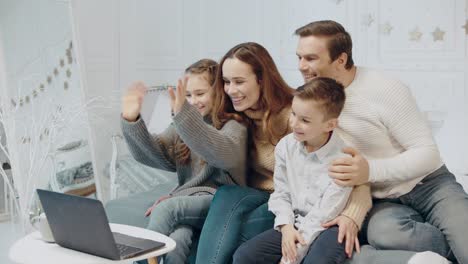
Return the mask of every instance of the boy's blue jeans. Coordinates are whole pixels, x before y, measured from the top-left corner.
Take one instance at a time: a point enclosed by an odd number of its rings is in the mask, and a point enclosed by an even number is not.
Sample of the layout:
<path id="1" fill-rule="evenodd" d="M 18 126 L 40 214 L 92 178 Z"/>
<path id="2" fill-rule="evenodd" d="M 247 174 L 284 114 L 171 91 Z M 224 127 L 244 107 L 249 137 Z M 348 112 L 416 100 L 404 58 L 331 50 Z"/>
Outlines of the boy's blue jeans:
<path id="1" fill-rule="evenodd" d="M 278 263 L 282 257 L 282 235 L 280 232 L 273 229 L 269 229 L 241 245 L 235 253 L 233 259 L 234 259 L 233 264 L 263 264 Z M 307 254 L 302 261 L 301 264 L 338 264 L 343 263 L 346 258 L 344 243 L 338 243 L 338 229 L 336 226 L 325 230 L 316 238 L 309 248 Z"/>

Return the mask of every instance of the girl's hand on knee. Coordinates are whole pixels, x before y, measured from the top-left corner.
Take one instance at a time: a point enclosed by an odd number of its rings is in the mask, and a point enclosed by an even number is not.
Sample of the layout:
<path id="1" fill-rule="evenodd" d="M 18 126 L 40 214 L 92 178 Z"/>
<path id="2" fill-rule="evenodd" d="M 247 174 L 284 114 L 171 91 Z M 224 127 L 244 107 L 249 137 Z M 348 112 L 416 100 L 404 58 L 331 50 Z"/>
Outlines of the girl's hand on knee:
<path id="1" fill-rule="evenodd" d="M 152 211 L 158 204 L 167 199 L 171 197 L 170 195 L 166 195 L 168 196 L 163 196 L 158 199 L 151 207 L 149 207 L 145 213 L 145 217 L 147 217 L 151 215 Z"/>

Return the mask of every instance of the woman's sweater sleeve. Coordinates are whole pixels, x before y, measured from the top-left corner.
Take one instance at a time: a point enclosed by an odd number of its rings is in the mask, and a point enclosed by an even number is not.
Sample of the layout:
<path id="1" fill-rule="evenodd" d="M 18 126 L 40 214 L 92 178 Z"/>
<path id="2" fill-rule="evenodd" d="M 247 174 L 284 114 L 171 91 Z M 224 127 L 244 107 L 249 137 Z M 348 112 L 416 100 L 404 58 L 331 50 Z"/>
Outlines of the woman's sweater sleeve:
<path id="1" fill-rule="evenodd" d="M 364 185 L 355 186 L 352 191 L 345 209 L 341 214 L 350 218 L 355 222 L 359 229 L 360 229 L 365 218 L 368 212 L 372 206 L 372 201 L 369 183 Z"/>
<path id="2" fill-rule="evenodd" d="M 196 111 L 197 110 L 186 101 L 180 112 L 174 117 L 173 121 L 177 133 L 188 147 L 204 159 L 208 163 L 215 167 L 227 170 L 234 168 L 245 167 L 247 152 L 247 127 L 234 120 L 230 120 L 219 130 L 204 121 L 202 116 Z"/>

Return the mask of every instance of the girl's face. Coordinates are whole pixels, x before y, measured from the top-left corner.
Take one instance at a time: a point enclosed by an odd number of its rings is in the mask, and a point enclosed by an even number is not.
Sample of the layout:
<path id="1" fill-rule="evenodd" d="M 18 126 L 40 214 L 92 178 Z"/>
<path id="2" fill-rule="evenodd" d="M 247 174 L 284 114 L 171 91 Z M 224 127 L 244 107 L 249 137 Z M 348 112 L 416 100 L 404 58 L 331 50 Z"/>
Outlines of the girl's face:
<path id="1" fill-rule="evenodd" d="M 211 86 L 208 81 L 207 73 L 200 74 L 188 74 L 188 77 L 186 89 L 186 98 L 191 105 L 195 106 L 199 113 L 203 116 L 210 114 L 212 109 L 213 103 L 213 90 Z"/>
<path id="2" fill-rule="evenodd" d="M 231 99 L 234 109 L 239 112 L 242 112 L 248 109 L 256 109 L 259 101 L 261 88 L 258 80 L 250 65 L 235 58 L 229 58 L 224 61 L 222 67 L 224 86 L 224 91 Z"/>

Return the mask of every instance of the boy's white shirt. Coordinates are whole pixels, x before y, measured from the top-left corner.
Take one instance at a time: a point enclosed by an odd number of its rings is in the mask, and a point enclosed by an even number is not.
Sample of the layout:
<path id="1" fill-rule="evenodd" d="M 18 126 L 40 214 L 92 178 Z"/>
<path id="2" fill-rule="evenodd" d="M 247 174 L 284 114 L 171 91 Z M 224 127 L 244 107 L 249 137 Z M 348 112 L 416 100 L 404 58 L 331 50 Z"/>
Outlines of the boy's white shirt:
<path id="1" fill-rule="evenodd" d="M 279 226 L 293 223 L 306 241 L 307 245 L 298 249 L 298 264 L 302 260 L 313 241 L 325 229 L 320 225 L 337 217 L 344 209 L 353 187 L 342 187 L 335 184 L 328 174 L 328 168 L 331 161 L 340 157 L 347 156 L 342 151 L 345 145 L 337 133 L 332 133 L 328 143 L 315 152 L 308 153 L 303 143 L 297 141 L 292 133 L 286 136 L 278 143 L 275 149 L 274 191 L 271 195 L 268 203 L 269 209 L 276 216 L 274 228 L 279 231 Z"/>

